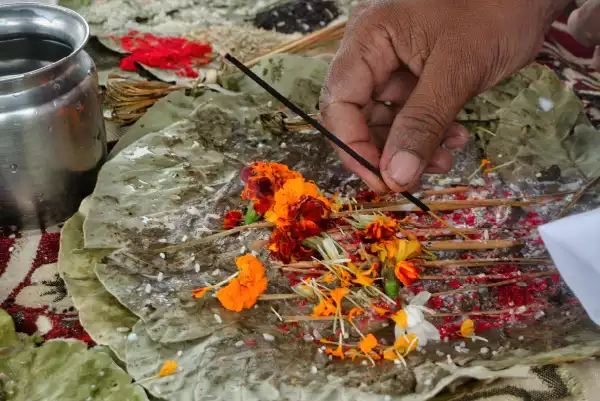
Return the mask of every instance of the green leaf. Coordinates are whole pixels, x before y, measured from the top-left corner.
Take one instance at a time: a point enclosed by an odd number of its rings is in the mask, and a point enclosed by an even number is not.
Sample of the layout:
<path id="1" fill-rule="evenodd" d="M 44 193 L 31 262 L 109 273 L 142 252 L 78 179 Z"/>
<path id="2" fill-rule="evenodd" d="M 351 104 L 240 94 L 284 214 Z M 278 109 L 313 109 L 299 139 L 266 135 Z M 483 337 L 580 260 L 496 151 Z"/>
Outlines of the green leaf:
<path id="1" fill-rule="evenodd" d="M 12 317 L 8 313 L 2 309 L 0 309 L 0 348 L 9 347 L 17 345 L 19 342 Z"/>
<path id="2" fill-rule="evenodd" d="M 96 264 L 105 256 L 110 254 L 113 250 L 103 250 L 89 251 L 83 250 L 83 232 L 82 227 L 89 203 L 86 198 L 82 203 L 79 211 L 65 223 L 61 232 L 58 262 L 58 269 L 67 287 L 74 304 L 79 313 L 79 318 L 82 325 L 96 343 L 109 346 L 120 359 L 124 359 L 124 349 L 127 333 L 136 322 L 138 318 L 128 310 L 114 297 L 107 291 L 98 279 L 94 270 Z"/>
<path id="3" fill-rule="evenodd" d="M 396 299 L 398 295 L 400 288 L 400 283 L 394 274 L 394 270 L 384 266 L 383 276 L 384 280 L 384 293 L 393 299 Z"/>
<path id="4" fill-rule="evenodd" d="M 247 210 L 246 214 L 244 218 L 244 221 L 246 225 L 254 223 L 258 221 L 262 216 L 255 211 L 254 208 L 253 204 L 251 201 Z"/>
<path id="5" fill-rule="evenodd" d="M 139 386 L 131 384 L 131 379 L 128 374 L 117 366 L 107 354 L 90 350 L 85 343 L 78 341 L 63 341 L 53 340 L 45 343 L 39 347 L 15 348 L 8 352 L 0 355 L 0 368 L 3 391 L 6 401 L 46 401 L 50 400 L 71 401 L 79 401 L 88 399 L 108 401 L 144 401 L 148 399 L 143 389 Z"/>

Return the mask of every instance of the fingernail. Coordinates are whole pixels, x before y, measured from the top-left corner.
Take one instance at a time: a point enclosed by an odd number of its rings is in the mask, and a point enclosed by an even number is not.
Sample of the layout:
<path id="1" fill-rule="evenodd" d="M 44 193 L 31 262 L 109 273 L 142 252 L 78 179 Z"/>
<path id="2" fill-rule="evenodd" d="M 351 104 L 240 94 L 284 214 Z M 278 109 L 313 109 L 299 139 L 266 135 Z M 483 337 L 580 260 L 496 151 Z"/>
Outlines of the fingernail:
<path id="1" fill-rule="evenodd" d="M 407 186 L 414 180 L 421 169 L 421 159 L 415 153 L 407 151 L 398 151 L 392 158 L 386 170 L 392 179 L 400 186 Z"/>

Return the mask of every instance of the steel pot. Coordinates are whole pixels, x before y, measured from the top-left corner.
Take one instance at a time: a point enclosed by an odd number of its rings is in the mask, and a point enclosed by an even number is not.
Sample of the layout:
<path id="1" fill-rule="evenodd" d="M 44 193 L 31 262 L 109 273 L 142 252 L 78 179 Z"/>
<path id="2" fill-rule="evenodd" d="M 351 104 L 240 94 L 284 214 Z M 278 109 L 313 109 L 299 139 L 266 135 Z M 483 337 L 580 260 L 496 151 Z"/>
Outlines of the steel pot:
<path id="1" fill-rule="evenodd" d="M 89 37 L 89 27 L 82 17 L 69 9 L 50 5 L 24 3 L 0 5 L 0 227 L 13 226 L 20 229 L 50 226 L 65 220 L 76 211 L 81 200 L 93 190 L 99 169 L 106 156 L 106 137 L 97 74 L 93 60 L 83 49 Z"/>

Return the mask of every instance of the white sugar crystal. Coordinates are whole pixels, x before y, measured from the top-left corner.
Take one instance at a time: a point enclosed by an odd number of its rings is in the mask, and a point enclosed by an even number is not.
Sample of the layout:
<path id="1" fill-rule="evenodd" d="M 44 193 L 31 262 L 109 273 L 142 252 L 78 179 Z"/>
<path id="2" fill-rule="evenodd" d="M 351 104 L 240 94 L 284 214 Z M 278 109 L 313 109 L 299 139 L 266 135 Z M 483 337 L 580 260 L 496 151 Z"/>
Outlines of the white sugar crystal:
<path id="1" fill-rule="evenodd" d="M 463 341 L 459 343 L 458 346 L 462 348 L 466 347 L 466 343 Z"/>
<path id="2" fill-rule="evenodd" d="M 444 343 L 448 343 L 449 341 L 449 337 L 444 337 L 443 340 Z"/>
<path id="3" fill-rule="evenodd" d="M 130 333 L 129 335 L 128 333 L 127 340 L 130 341 L 136 341 L 137 339 L 137 334 L 135 333 Z"/>
<path id="4" fill-rule="evenodd" d="M 200 271 L 200 267 L 199 263 L 197 263 L 194 265 L 194 269 L 196 273 L 199 273 Z"/>
<path id="5" fill-rule="evenodd" d="M 165 253 L 161 253 L 163 252 L 159 253 L 160 258 L 165 259 L 166 257 Z"/>
<path id="6" fill-rule="evenodd" d="M 545 317 L 545 313 L 542 311 L 540 310 L 535 313 L 534 317 L 536 320 L 541 319 L 544 315 Z"/>
<path id="7" fill-rule="evenodd" d="M 246 251 L 246 247 L 244 246 L 243 245 L 240 249 L 239 253 L 242 254 L 244 254 Z"/>
<path id="8" fill-rule="evenodd" d="M 216 214 L 211 213 L 206 215 L 206 219 L 211 219 L 216 220 L 220 219 L 220 216 Z"/>
<path id="9" fill-rule="evenodd" d="M 214 314 L 214 317 L 217 322 L 217 323 L 221 324 L 222 323 L 222 319 L 219 314 Z"/>
<path id="10" fill-rule="evenodd" d="M 268 333 L 263 333 L 263 338 L 267 341 L 274 341 L 275 339 L 276 338 L 272 335 Z"/>
<path id="11" fill-rule="evenodd" d="M 314 374 L 312 375 L 317 374 L 318 370 L 316 366 L 312 366 L 311 369 L 311 373 Z"/>
<path id="12" fill-rule="evenodd" d="M 243 346 L 244 346 L 245 342 L 244 344 L 244 341 L 240 340 L 241 341 L 237 341 L 235 344 L 236 347 L 239 348 Z"/>
<path id="13" fill-rule="evenodd" d="M 551 110 L 555 107 L 554 103 L 549 99 L 547 98 L 543 98 L 543 97 L 538 99 L 538 103 L 540 107 L 540 109 L 544 111 L 545 112 L 547 112 Z"/>
<path id="14" fill-rule="evenodd" d="M 118 327 L 116 330 L 119 332 L 126 333 L 124 332 L 129 332 L 130 329 L 127 327 Z"/>
<path id="15" fill-rule="evenodd" d="M 183 355 L 183 351 L 181 350 L 180 349 L 177 353 L 177 356 L 180 357 Z"/>
<path id="16" fill-rule="evenodd" d="M 146 284 L 145 289 L 144 289 L 146 293 L 149 293 L 147 294 L 151 293 L 152 289 L 152 286 L 150 284 Z"/>
<path id="17" fill-rule="evenodd" d="M 160 282 L 164 279 L 164 274 L 161 272 L 159 272 L 157 276 L 157 281 Z"/>

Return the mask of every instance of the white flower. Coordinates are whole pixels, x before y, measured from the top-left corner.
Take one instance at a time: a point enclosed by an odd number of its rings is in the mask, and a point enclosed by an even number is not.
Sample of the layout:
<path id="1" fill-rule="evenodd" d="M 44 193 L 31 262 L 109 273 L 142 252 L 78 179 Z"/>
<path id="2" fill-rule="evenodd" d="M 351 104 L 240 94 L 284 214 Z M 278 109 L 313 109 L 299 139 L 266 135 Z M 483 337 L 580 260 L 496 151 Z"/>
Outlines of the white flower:
<path id="1" fill-rule="evenodd" d="M 414 297 L 409 304 L 403 310 L 406 315 L 406 328 L 397 323 L 395 327 L 395 335 L 397 339 L 408 333 L 415 334 L 418 338 L 418 345 L 422 347 L 427 345 L 428 341 L 440 341 L 440 334 L 437 328 L 431 323 L 425 319 L 424 311 L 433 315 L 434 311 L 425 306 L 432 294 L 426 291 L 422 291 Z"/>

